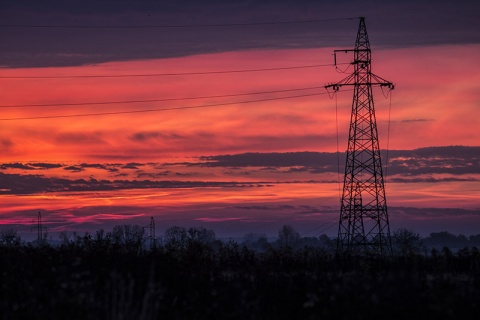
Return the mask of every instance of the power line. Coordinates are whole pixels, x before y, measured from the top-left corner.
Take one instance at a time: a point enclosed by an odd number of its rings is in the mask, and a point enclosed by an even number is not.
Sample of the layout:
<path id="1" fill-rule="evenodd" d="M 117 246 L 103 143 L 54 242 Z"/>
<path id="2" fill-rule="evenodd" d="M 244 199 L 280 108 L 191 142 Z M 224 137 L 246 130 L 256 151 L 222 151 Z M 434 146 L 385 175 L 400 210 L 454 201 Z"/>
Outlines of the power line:
<path id="1" fill-rule="evenodd" d="M 338 21 L 355 20 L 359 18 L 335 18 L 331 19 L 322 19 L 300 20 L 269 22 L 229 23 L 207 24 L 195 24 L 173 25 L 113 25 L 109 26 L 105 25 L 37 25 L 15 24 L 1 24 L 0 27 L 7 28 L 50 28 L 73 29 L 140 29 L 163 28 L 200 28 L 223 27 L 233 27 L 256 26 L 274 25 L 291 24 L 303 24 Z"/>
<path id="2" fill-rule="evenodd" d="M 16 108 L 39 107 L 46 107 L 69 106 L 76 106 L 99 105 L 122 104 L 140 103 L 159 102 L 175 101 L 190 100 L 233 97 L 249 95 L 256 95 L 288 92 L 309 90 L 318 89 L 323 89 L 323 86 L 315 86 L 313 87 L 308 87 L 291 89 L 277 90 L 245 93 L 241 93 L 222 95 L 201 96 L 193 97 L 174 98 L 156 99 L 133 100 L 119 101 L 91 102 L 67 103 L 43 104 L 33 104 L 11 105 L 0 105 L 0 108 Z"/>
<path id="3" fill-rule="evenodd" d="M 54 79 L 77 78 L 114 78 L 137 77 L 147 77 L 170 76 L 197 75 L 221 74 L 236 73 L 260 72 L 271 71 L 289 70 L 296 69 L 316 68 L 321 67 L 330 67 L 334 64 L 316 64 L 314 65 L 293 66 L 285 67 L 251 69 L 225 70 L 214 71 L 194 72 L 161 73 L 141 74 L 131 74 L 109 75 L 70 75 L 48 76 L 0 76 L 0 79 Z M 349 63 L 339 63 L 336 65 L 343 64 L 351 64 Z"/>
<path id="4" fill-rule="evenodd" d="M 318 236 L 328 230 L 334 226 L 338 224 L 338 223 L 339 222 L 335 221 L 325 228 L 319 231 L 314 235 L 317 236 Z"/>
<path id="5" fill-rule="evenodd" d="M 308 234 L 321 228 L 327 225 L 328 224 L 330 224 L 335 221 L 336 224 L 337 217 L 333 218 L 335 219 L 331 219 L 325 222 L 306 232 L 302 233 L 302 237 L 304 237 Z M 318 235 L 320 233 L 317 231 L 316 235 Z M 328 228 L 324 230 L 326 230 L 331 227 L 328 227 Z M 319 232 L 323 232 L 323 230 Z"/>
<path id="6" fill-rule="evenodd" d="M 45 116 L 27 117 L 5 118 L 0 118 L 0 121 L 28 120 L 48 119 L 81 117 L 98 116 L 110 115 L 127 114 L 141 113 L 156 112 L 176 110 L 192 109 L 213 107 L 233 105 L 240 104 L 245 104 L 270 101 L 291 99 L 323 95 L 328 93 L 315 93 L 311 94 L 307 94 L 290 96 L 274 98 L 268 98 L 252 100 L 240 101 L 235 102 L 219 103 L 193 106 L 175 107 L 164 108 L 148 109 L 141 110 L 119 111 L 110 112 L 90 113 L 83 114 L 63 115 Z"/>

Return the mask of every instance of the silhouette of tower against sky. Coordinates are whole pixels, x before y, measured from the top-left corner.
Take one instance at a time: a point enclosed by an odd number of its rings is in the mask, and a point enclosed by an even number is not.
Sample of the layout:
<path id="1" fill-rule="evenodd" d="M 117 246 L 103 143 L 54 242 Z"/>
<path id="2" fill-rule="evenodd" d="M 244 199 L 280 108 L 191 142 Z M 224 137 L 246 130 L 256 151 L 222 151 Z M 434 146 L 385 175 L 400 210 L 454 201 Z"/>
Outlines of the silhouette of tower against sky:
<path id="1" fill-rule="evenodd" d="M 155 249 L 156 245 L 155 228 L 155 224 L 154 217 L 151 217 L 149 227 L 150 234 L 149 236 L 150 244 L 150 248 L 151 250 Z"/>
<path id="2" fill-rule="evenodd" d="M 325 86 L 336 92 L 343 86 L 352 86 L 354 90 L 345 167 L 345 171 L 341 204 L 337 244 L 337 253 L 363 254 L 368 253 L 385 254 L 390 255 L 392 252 L 389 223 L 382 168 L 372 89 L 373 86 L 381 86 L 393 89 L 393 84 L 371 73 L 371 51 L 365 22 L 365 18 L 361 17 L 354 49 L 338 50 L 333 51 L 336 65 L 336 54 L 340 52 L 344 53 L 353 52 L 353 62 L 354 72 L 339 82 Z"/>
<path id="3" fill-rule="evenodd" d="M 43 225 L 41 212 L 38 212 L 37 218 L 37 222 L 35 227 L 32 227 L 32 229 L 36 229 L 37 233 L 37 239 L 36 241 L 37 245 L 42 245 L 45 243 L 46 239 L 46 232 L 45 234 L 46 229 Z"/>

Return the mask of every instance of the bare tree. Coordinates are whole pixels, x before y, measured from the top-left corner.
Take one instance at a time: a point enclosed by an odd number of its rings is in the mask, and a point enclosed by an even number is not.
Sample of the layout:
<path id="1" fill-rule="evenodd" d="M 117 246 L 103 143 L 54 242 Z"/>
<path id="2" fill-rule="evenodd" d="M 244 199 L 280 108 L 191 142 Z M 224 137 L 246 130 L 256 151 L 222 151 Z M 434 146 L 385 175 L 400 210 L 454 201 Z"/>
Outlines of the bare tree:
<path id="1" fill-rule="evenodd" d="M 146 238 L 145 235 L 145 229 L 138 225 L 123 224 L 125 225 L 118 225 L 113 227 L 111 234 L 106 236 L 108 239 L 110 235 L 112 240 L 113 244 L 124 246 L 130 248 L 130 249 L 141 250 L 144 246 Z M 97 238 L 104 235 L 97 234 Z"/>
<path id="2" fill-rule="evenodd" d="M 0 244 L 7 246 L 11 246 L 20 245 L 21 241 L 21 237 L 18 235 L 17 231 L 12 228 L 9 228 L 2 230 L 0 234 Z"/>
<path id="3" fill-rule="evenodd" d="M 188 238 L 186 229 L 184 227 L 175 226 L 168 228 L 165 232 L 165 237 L 166 245 L 177 249 L 184 248 L 186 247 Z"/>
<path id="4" fill-rule="evenodd" d="M 269 246 L 270 245 L 268 242 L 267 236 L 263 233 L 254 233 L 250 232 L 250 233 L 245 234 L 243 238 L 243 245 L 250 249 L 261 251 L 262 251 L 266 250 Z"/>
<path id="5" fill-rule="evenodd" d="M 71 244 L 73 241 L 71 240 L 72 236 L 74 239 L 74 235 L 67 231 L 62 231 L 59 233 L 59 237 L 61 241 L 64 246 Z"/>
<path id="6" fill-rule="evenodd" d="M 394 250 L 399 254 L 405 256 L 415 254 L 419 254 L 421 251 L 423 243 L 419 234 L 414 232 L 414 231 L 403 228 L 399 228 L 393 232 L 393 242 Z"/>
<path id="7" fill-rule="evenodd" d="M 299 241 L 300 235 L 291 225 L 284 225 L 279 231 L 279 241 L 282 247 L 289 247 L 293 248 L 297 243 Z"/>
<path id="8" fill-rule="evenodd" d="M 188 229 L 188 235 L 190 239 L 190 240 L 205 244 L 211 243 L 212 242 L 216 240 L 215 234 L 213 230 L 209 230 L 203 227 L 194 227 Z"/>

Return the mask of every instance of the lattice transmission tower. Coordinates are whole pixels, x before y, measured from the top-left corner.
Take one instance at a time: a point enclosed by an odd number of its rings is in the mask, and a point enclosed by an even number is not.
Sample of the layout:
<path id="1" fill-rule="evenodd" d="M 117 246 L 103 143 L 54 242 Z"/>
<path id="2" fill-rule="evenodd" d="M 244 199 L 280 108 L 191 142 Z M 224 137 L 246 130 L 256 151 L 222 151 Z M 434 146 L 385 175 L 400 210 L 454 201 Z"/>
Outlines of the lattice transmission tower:
<path id="1" fill-rule="evenodd" d="M 364 17 L 361 17 L 354 49 L 340 50 L 334 50 L 335 64 L 337 52 L 353 52 L 353 73 L 336 83 L 325 86 L 336 92 L 343 86 L 350 86 L 354 88 L 344 179 L 337 242 L 337 252 L 357 254 L 371 253 L 391 255 L 392 251 L 389 223 L 377 127 L 376 122 L 372 86 L 379 86 L 387 87 L 392 91 L 393 83 L 371 73 L 371 51 Z"/>
<path id="2" fill-rule="evenodd" d="M 149 227 L 149 231 L 150 249 L 152 250 L 156 248 L 156 244 L 155 227 L 155 222 L 153 217 L 151 217 Z"/>
<path id="3" fill-rule="evenodd" d="M 37 233 L 37 237 L 36 244 L 40 246 L 40 245 L 44 245 L 46 241 L 46 232 L 47 228 L 43 226 L 42 217 L 41 212 L 38 212 L 36 225 L 33 227 L 32 228 L 32 229 L 36 229 Z"/>

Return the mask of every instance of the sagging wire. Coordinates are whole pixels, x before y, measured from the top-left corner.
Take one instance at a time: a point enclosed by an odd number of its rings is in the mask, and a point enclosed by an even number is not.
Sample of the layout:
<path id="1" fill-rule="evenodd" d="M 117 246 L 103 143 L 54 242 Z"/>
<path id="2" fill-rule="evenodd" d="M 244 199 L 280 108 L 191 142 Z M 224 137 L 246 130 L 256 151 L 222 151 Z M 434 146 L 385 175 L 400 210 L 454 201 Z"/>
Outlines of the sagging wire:
<path id="1" fill-rule="evenodd" d="M 336 144 L 337 164 L 337 176 L 338 184 L 339 196 L 339 200 L 341 197 L 341 188 L 340 169 L 340 162 L 339 143 L 339 135 L 338 116 L 338 101 L 336 91 L 335 93 L 335 112 L 336 132 Z"/>
<path id="2" fill-rule="evenodd" d="M 386 156 L 385 173 L 384 178 L 384 182 L 386 182 L 388 176 L 389 158 L 389 149 L 390 137 L 391 119 L 392 99 L 392 95 L 391 91 L 393 90 L 390 90 L 389 93 L 389 98 L 390 96 L 389 103 L 388 123 L 387 126 L 387 139 Z"/>
<path id="3" fill-rule="evenodd" d="M 353 65 L 350 63 L 341 63 L 343 64 L 347 64 L 347 67 L 343 70 L 341 70 L 337 65 L 339 64 L 335 64 L 335 71 L 338 73 L 347 73 L 347 72 L 350 68 Z"/>
<path id="4" fill-rule="evenodd" d="M 389 85 L 388 87 L 387 85 L 388 90 L 385 94 L 384 86 L 380 86 L 382 93 L 386 100 L 388 98 L 391 93 L 392 90 L 393 92 L 394 87 L 393 85 Z"/>

